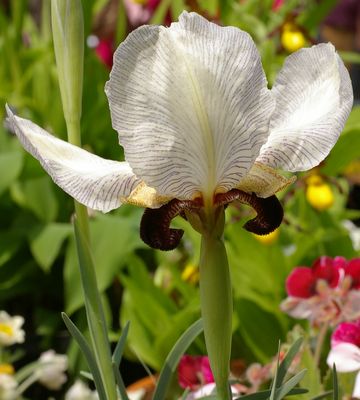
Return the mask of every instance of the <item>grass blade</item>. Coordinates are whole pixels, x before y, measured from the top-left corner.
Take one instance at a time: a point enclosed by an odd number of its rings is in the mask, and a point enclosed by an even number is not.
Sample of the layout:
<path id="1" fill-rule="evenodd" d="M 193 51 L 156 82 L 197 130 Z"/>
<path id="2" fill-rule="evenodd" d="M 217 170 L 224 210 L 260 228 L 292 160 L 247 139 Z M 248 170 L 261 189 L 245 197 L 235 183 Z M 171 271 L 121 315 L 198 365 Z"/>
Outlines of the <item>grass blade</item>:
<path id="1" fill-rule="evenodd" d="M 320 400 L 329 396 L 333 394 L 333 390 L 328 390 L 330 391 L 327 391 L 317 396 L 312 398 L 311 400 Z"/>
<path id="2" fill-rule="evenodd" d="M 236 400 L 265 400 L 269 398 L 271 392 L 268 388 L 268 390 L 261 391 L 254 393 L 253 393 L 236 398 Z M 295 388 L 288 392 L 287 396 L 304 394 L 308 392 L 308 390 L 303 388 Z"/>
<path id="3" fill-rule="evenodd" d="M 76 326 L 67 315 L 66 313 L 62 313 L 62 317 L 65 324 L 70 333 L 79 346 L 81 351 L 86 359 L 88 366 L 92 374 L 96 388 L 99 394 L 100 399 L 106 399 L 106 395 L 101 378 L 100 372 L 96 363 L 94 356 L 90 347 L 88 343 L 85 338 Z"/>
<path id="4" fill-rule="evenodd" d="M 292 362 L 296 355 L 299 351 L 302 344 L 303 340 L 302 338 L 298 338 L 292 345 L 281 363 L 279 367 L 278 373 L 278 377 L 277 386 L 281 386 L 288 370 Z"/>
<path id="5" fill-rule="evenodd" d="M 171 374 L 172 375 L 176 369 L 181 357 L 190 345 L 195 339 L 203 330 L 203 324 L 201 319 L 192 324 L 177 341 L 172 349 L 166 359 L 163 367 L 160 374 L 153 397 L 153 400 L 163 400 L 165 396 L 170 383 Z"/>
<path id="6" fill-rule="evenodd" d="M 286 396 L 300 381 L 304 376 L 307 371 L 308 370 L 304 369 L 291 378 L 284 384 L 276 390 L 275 400 L 279 400 Z"/>
<path id="7" fill-rule="evenodd" d="M 335 364 L 333 364 L 333 400 L 339 400 L 339 391 L 337 375 L 336 368 Z"/>
<path id="8" fill-rule="evenodd" d="M 113 369 L 119 392 L 121 400 L 129 400 L 124 382 L 121 375 L 119 369 L 115 362 L 111 365 L 113 365 Z"/>
<path id="9" fill-rule="evenodd" d="M 130 322 L 128 321 L 124 327 L 118 342 L 112 356 L 112 359 L 118 369 L 119 367 L 123 353 L 125 347 L 126 341 L 128 334 Z"/>

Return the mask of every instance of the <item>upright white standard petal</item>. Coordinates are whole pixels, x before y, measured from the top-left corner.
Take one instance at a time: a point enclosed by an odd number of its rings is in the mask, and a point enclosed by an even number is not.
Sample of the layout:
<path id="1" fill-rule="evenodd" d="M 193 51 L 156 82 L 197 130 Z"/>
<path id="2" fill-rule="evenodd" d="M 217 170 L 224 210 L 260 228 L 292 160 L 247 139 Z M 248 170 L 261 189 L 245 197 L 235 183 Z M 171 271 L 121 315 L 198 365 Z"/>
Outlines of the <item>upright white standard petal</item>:
<path id="1" fill-rule="evenodd" d="M 327 156 L 337 139 L 351 110 L 353 100 L 352 87 L 348 72 L 340 58 L 331 44 L 320 44 L 311 48 L 302 49 L 288 57 L 276 80 L 272 91 L 276 100 L 276 107 L 271 121 L 269 138 L 262 148 L 257 161 L 272 167 L 294 172 L 309 169 L 317 165 Z"/>
<path id="2" fill-rule="evenodd" d="M 127 197 L 141 181 L 135 176 L 127 162 L 118 162 L 104 159 L 59 139 L 53 136 L 35 124 L 28 120 L 16 117 L 7 106 L 8 118 L 16 134 L 26 150 L 39 160 L 42 166 L 49 174 L 57 185 L 79 202 L 91 208 L 105 212 L 118 208 L 121 204 L 121 199 Z"/>
<path id="3" fill-rule="evenodd" d="M 113 126 L 119 133 L 119 140 L 125 150 L 125 155 L 135 174 L 160 194 L 183 199 L 195 197 L 199 192 L 211 197 L 215 190 L 225 191 L 235 187 L 252 165 L 268 135 L 269 119 L 274 107 L 274 102 L 266 81 L 259 55 L 254 43 L 248 34 L 234 27 L 221 27 L 206 20 L 195 13 L 182 12 L 178 23 L 173 23 L 170 28 L 159 26 L 145 26 L 133 31 L 115 53 L 114 64 L 106 90 L 110 105 Z"/>
<path id="4" fill-rule="evenodd" d="M 355 345 L 351 343 L 344 342 L 334 346 L 330 351 L 327 359 L 327 363 L 331 368 L 335 364 L 337 372 L 351 372 L 355 371 L 360 370 L 360 349 Z"/>

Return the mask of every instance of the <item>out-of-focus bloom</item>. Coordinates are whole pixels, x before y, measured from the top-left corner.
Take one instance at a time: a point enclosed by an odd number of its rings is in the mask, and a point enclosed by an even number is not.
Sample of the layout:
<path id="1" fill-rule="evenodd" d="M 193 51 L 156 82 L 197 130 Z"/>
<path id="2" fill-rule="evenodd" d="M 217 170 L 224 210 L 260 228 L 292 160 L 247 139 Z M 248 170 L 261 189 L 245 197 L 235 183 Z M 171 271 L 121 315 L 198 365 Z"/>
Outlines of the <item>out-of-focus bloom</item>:
<path id="1" fill-rule="evenodd" d="M 68 390 L 65 395 L 65 400 L 96 400 L 98 399 L 98 395 L 96 391 L 92 391 L 84 382 L 80 380 L 76 380 L 76 381 Z"/>
<path id="2" fill-rule="evenodd" d="M 331 343 L 331 349 L 327 358 L 327 363 L 331 368 L 335 363 L 337 372 L 352 372 L 360 370 L 360 320 L 351 323 L 347 322 L 341 323 L 332 334 Z M 359 398 L 360 396 L 360 374 L 358 373 L 352 395 L 352 397 Z"/>
<path id="3" fill-rule="evenodd" d="M 192 392 L 191 392 L 186 396 L 186 400 L 192 400 L 199 399 L 203 397 L 212 395 L 215 391 L 216 387 L 215 383 L 209 383 Z M 237 385 L 231 385 L 231 389 L 233 398 L 234 398 L 238 397 L 240 393 L 238 389 L 237 390 Z"/>
<path id="4" fill-rule="evenodd" d="M 284 49 L 290 53 L 295 52 L 302 48 L 306 45 L 306 40 L 304 35 L 298 28 L 295 24 L 289 22 L 284 24 L 283 29 L 281 35 L 281 43 Z"/>
<path id="5" fill-rule="evenodd" d="M 204 385 L 208 383 L 214 382 L 213 374 L 210 367 L 209 360 L 207 356 L 196 356 L 184 355 L 181 359 L 178 366 L 178 381 L 180 386 L 185 389 L 188 388 L 191 390 L 195 390 Z"/>
<path id="6" fill-rule="evenodd" d="M 155 249 L 170 250 L 177 246 L 183 234 L 182 230 L 170 230 L 169 224 L 176 215 L 187 213 L 193 222 L 236 200 L 253 206 L 260 217 L 247 222 L 245 228 L 258 234 L 267 234 L 281 224 L 283 213 L 275 194 L 294 181 L 279 174 L 276 169 L 293 172 L 313 168 L 326 157 L 338 138 L 352 107 L 353 97 L 349 74 L 340 58 L 331 44 L 320 44 L 293 54 L 288 57 L 272 88 L 268 89 L 258 50 L 248 34 L 234 27 L 221 27 L 208 21 L 196 13 L 183 12 L 176 23 L 167 28 L 160 26 L 142 26 L 131 33 L 115 52 L 114 65 L 105 89 L 109 101 L 113 127 L 119 132 L 119 141 L 123 146 L 127 162 L 105 160 L 56 138 L 28 120 L 17 117 L 7 108 L 9 120 L 24 147 L 37 158 L 56 183 L 79 202 L 91 208 L 107 212 L 125 203 L 146 207 L 141 226 L 141 238 Z"/>
<path id="7" fill-rule="evenodd" d="M 331 188 L 319 175 L 314 175 L 307 178 L 306 197 L 307 201 L 309 202 L 311 206 L 319 211 L 323 211 L 329 208 L 333 205 L 334 201 L 334 196 L 333 192 Z"/>
<path id="8" fill-rule="evenodd" d="M 250 391 L 248 392 L 256 392 L 262 384 L 268 381 L 271 377 L 272 364 L 262 365 L 259 363 L 252 363 L 246 370 L 246 378 L 249 383 L 250 383 L 251 387 Z"/>
<path id="9" fill-rule="evenodd" d="M 308 298 L 318 293 L 318 285 L 323 285 L 323 281 L 330 287 L 334 288 L 338 285 L 340 277 L 340 267 L 343 267 L 346 261 L 341 257 L 337 257 L 334 259 L 324 256 L 316 260 L 313 264 L 311 268 L 307 267 L 296 267 L 287 278 L 286 283 L 286 289 L 289 296 L 305 298 Z"/>
<path id="10" fill-rule="evenodd" d="M 24 342 L 25 334 L 24 330 L 21 328 L 24 322 L 24 318 L 20 316 L 16 316 L 12 317 L 5 311 L 0 311 L 0 346 L 8 346 L 12 345 L 16 343 L 20 343 Z"/>
<path id="11" fill-rule="evenodd" d="M 282 310 L 295 318 L 306 318 L 316 325 L 328 321 L 333 326 L 342 321 L 350 321 L 360 317 L 360 291 L 358 290 L 360 286 L 360 259 L 356 258 L 349 261 L 342 257 L 331 258 L 324 256 L 316 260 L 311 268 L 307 267 L 296 267 L 287 278 L 286 287 L 288 298 L 283 301 L 281 305 Z"/>
<path id="12" fill-rule="evenodd" d="M 124 4 L 127 16 L 131 26 L 133 27 L 137 27 L 146 23 L 150 20 L 152 14 L 150 10 L 146 7 L 146 2 L 140 2 L 132 0 L 124 0 Z"/>
<path id="13" fill-rule="evenodd" d="M 350 238 L 352 242 L 353 247 L 356 251 L 360 250 L 360 228 L 353 223 L 353 222 L 349 220 L 346 220 L 342 221 L 342 224 L 347 231 L 348 231 Z"/>
<path id="14" fill-rule="evenodd" d="M 38 377 L 38 381 L 43 385 L 49 389 L 54 390 L 59 390 L 64 383 L 66 382 L 67 378 L 66 374 L 64 373 L 67 369 L 68 365 L 68 360 L 66 355 L 58 354 L 53 350 L 48 350 L 40 355 L 39 362 L 39 366 L 37 372 Z"/>
<path id="15" fill-rule="evenodd" d="M 14 377 L 8 374 L 1 374 L 0 372 L 0 399 L 3 400 L 16 400 L 17 396 L 16 395 L 16 391 L 18 384 Z"/>
<path id="16" fill-rule="evenodd" d="M 0 363 L 0 374 L 4 374 L 13 375 L 15 373 L 15 369 L 14 368 L 11 364 L 5 363 Z"/>
<path id="17" fill-rule="evenodd" d="M 113 64 L 113 55 L 114 51 L 113 47 L 112 42 L 113 41 L 109 40 L 102 39 L 103 40 L 100 40 L 95 49 L 96 54 L 101 61 L 102 61 L 110 70 Z"/>
<path id="18" fill-rule="evenodd" d="M 265 235 L 261 235 L 253 234 L 256 239 L 257 240 L 261 243 L 265 245 L 269 245 L 274 243 L 276 242 L 278 238 L 280 233 L 280 229 L 278 228 L 271 232 L 270 233 Z"/>
<path id="19" fill-rule="evenodd" d="M 187 264 L 183 270 L 181 276 L 181 278 L 185 281 L 190 283 L 194 285 L 199 282 L 199 268 L 196 266 L 192 264 Z"/>
<path id="20" fill-rule="evenodd" d="M 272 5 L 272 9 L 273 11 L 277 11 L 283 4 L 284 0 L 274 0 Z"/>

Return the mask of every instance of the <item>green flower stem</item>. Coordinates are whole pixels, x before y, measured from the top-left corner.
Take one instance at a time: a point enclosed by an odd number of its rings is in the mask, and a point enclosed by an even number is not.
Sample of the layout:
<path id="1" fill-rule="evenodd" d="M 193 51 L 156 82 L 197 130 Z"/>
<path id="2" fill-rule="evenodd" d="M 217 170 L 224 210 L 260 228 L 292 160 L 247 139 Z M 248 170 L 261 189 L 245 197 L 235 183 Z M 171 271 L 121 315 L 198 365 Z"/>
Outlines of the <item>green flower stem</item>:
<path id="1" fill-rule="evenodd" d="M 100 296 L 97 284 L 95 269 L 89 242 L 84 232 L 88 223 L 84 219 L 84 211 L 85 207 L 80 204 L 75 202 L 76 213 L 75 232 L 80 268 L 81 279 L 84 295 L 87 319 L 94 354 L 99 370 L 106 395 L 106 399 L 100 400 L 117 400 L 117 392 L 111 357 L 107 328 Z"/>
<path id="2" fill-rule="evenodd" d="M 80 126 L 82 95 L 84 47 L 84 31 L 83 14 L 81 0 L 52 0 L 51 5 L 52 28 L 55 54 L 64 113 L 67 129 L 69 143 L 81 147 L 81 133 Z M 87 319 L 91 340 L 92 348 L 106 396 L 103 400 L 117 400 L 117 394 L 115 376 L 113 370 L 108 334 L 100 294 L 98 288 L 95 269 L 90 246 L 90 238 L 87 208 L 75 201 L 75 210 L 76 214 L 75 225 L 75 233 L 80 269 L 81 281 L 83 289 Z"/>
<path id="3" fill-rule="evenodd" d="M 232 296 L 230 275 L 226 251 L 223 239 L 224 219 L 224 209 L 217 218 L 217 223 L 208 228 L 202 233 L 200 263 L 200 288 L 201 306 L 204 329 L 205 340 L 208 354 L 217 389 L 217 397 L 222 400 L 227 400 L 231 398 L 230 390 L 228 382 L 231 347 L 232 329 Z"/>
<path id="4" fill-rule="evenodd" d="M 16 390 L 16 394 L 15 398 L 19 398 L 29 387 L 37 381 L 39 377 L 38 376 L 37 372 L 36 371 L 33 373 L 18 386 Z"/>

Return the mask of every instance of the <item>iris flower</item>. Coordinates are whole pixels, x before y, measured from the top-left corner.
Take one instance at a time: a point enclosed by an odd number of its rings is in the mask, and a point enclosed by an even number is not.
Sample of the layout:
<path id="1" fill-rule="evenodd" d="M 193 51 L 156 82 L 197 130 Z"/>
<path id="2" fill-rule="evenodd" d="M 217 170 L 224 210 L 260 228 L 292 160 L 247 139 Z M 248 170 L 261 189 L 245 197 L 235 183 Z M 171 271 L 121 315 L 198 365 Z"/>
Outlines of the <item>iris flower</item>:
<path id="1" fill-rule="evenodd" d="M 277 170 L 293 172 L 309 169 L 317 165 L 326 157 L 338 138 L 352 107 L 353 96 L 349 75 L 342 61 L 331 44 L 321 44 L 296 52 L 288 57 L 272 88 L 268 88 L 259 53 L 251 37 L 245 32 L 233 27 L 221 27 L 194 13 L 183 12 L 176 23 L 167 28 L 162 26 L 142 26 L 131 33 L 115 52 L 114 65 L 105 89 L 109 102 L 113 127 L 118 133 L 120 143 L 124 149 L 126 161 L 122 162 L 104 159 L 58 139 L 30 121 L 16 116 L 7 108 L 9 120 L 25 149 L 38 159 L 57 185 L 79 202 L 93 209 L 108 212 L 126 202 L 147 208 L 141 224 L 141 236 L 151 246 L 165 250 L 175 248 L 182 235 L 182 231 L 168 228 L 172 218 L 179 214 L 185 216 L 196 225 L 196 221 L 235 200 L 250 204 L 257 212 L 257 217 L 246 224 L 245 228 L 256 233 L 265 234 L 276 228 L 282 220 L 282 208 L 274 195 L 294 180 L 281 175 Z"/>

